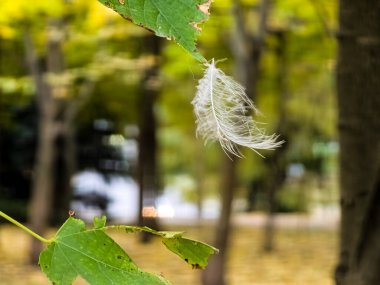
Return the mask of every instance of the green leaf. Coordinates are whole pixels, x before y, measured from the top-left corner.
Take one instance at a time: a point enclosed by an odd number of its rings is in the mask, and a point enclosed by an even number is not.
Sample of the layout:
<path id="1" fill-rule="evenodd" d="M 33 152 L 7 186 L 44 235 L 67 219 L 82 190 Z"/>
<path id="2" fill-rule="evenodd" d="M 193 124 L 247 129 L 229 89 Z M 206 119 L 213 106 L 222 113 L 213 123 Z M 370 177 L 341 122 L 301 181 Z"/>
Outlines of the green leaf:
<path id="1" fill-rule="evenodd" d="M 219 250 L 211 246 L 202 242 L 182 237 L 183 232 L 159 231 L 154 230 L 147 227 L 129 226 L 116 225 L 109 228 L 114 228 L 123 229 L 128 232 L 143 231 L 162 237 L 164 245 L 171 251 L 180 257 L 194 268 L 198 269 L 202 269 L 207 266 L 209 257 L 214 254 Z"/>
<path id="2" fill-rule="evenodd" d="M 72 284 L 76 277 L 79 275 L 92 285 L 127 284 L 144 285 L 148 284 L 153 285 L 168 285 L 170 283 L 160 276 L 141 271 L 121 247 L 110 238 L 104 231 L 105 227 L 97 228 L 106 220 L 103 218 L 96 220 L 94 229 L 86 230 L 84 222 L 78 219 L 70 217 L 59 230 L 55 238 L 49 245 L 40 255 L 39 263 L 42 270 L 54 284 L 61 285 Z"/>
<path id="3" fill-rule="evenodd" d="M 141 271 L 122 248 L 104 232 L 108 229 L 121 229 L 129 232 L 144 231 L 161 237 L 165 246 L 195 268 L 203 268 L 207 265 L 209 257 L 218 251 L 216 248 L 201 242 L 181 237 L 184 232 L 157 231 L 147 227 L 143 227 L 119 225 L 105 226 L 106 220 L 106 216 L 94 218 L 94 228 L 86 230 L 84 221 L 70 217 L 58 231 L 55 237 L 44 251 L 40 255 L 39 263 L 42 270 L 55 285 L 70 285 L 79 275 L 93 285 L 123 284 L 146 285 L 169 285 L 170 283 L 161 276 Z"/>
<path id="4" fill-rule="evenodd" d="M 194 268 L 198 269 L 202 269 L 206 267 L 208 263 L 209 256 L 217 252 L 218 250 L 204 243 L 176 236 L 178 237 L 166 238 L 163 241 L 163 242 L 167 248 L 182 258 Z"/>
<path id="5" fill-rule="evenodd" d="M 158 36 L 164 37 L 175 40 L 181 46 L 193 55 L 198 61 L 205 61 L 204 57 L 199 53 L 196 47 L 196 39 L 201 30 L 196 26 L 207 19 L 208 15 L 206 10 L 209 4 L 209 0 L 124 0 L 98 0 L 104 5 L 114 10 L 122 16 L 136 24 L 154 32 Z"/>

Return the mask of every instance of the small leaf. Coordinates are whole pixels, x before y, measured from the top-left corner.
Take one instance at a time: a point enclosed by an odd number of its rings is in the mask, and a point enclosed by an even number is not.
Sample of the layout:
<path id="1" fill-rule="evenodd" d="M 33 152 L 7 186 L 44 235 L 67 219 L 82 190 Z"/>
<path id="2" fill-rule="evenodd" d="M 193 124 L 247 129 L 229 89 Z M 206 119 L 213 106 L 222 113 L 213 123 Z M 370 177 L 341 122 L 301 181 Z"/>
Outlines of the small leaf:
<path id="1" fill-rule="evenodd" d="M 167 248 L 182 258 L 194 268 L 198 269 L 202 269 L 206 267 L 208 263 L 208 259 L 210 255 L 214 254 L 219 251 L 217 249 L 206 244 L 198 241 L 191 240 L 186 238 L 178 237 L 172 238 L 167 238 L 163 240 L 163 242 Z"/>
<path id="2" fill-rule="evenodd" d="M 103 218 L 96 220 L 94 229 L 86 230 L 84 222 L 78 219 L 70 217 L 59 230 L 55 238 L 49 245 L 40 255 L 39 263 L 42 270 L 55 285 L 68 285 L 72 283 L 78 275 L 85 279 L 91 285 L 127 284 L 144 285 L 148 284 L 153 285 L 169 285 L 170 283 L 160 276 L 141 271 L 121 247 L 110 238 L 104 231 L 105 228 L 96 228 L 106 220 Z"/>
<path id="3" fill-rule="evenodd" d="M 201 269 L 205 268 L 207 266 L 209 257 L 219 251 L 215 248 L 207 244 L 197 241 L 182 237 L 183 232 L 162 231 L 158 231 L 151 229 L 148 227 L 131 226 L 115 225 L 110 228 L 124 229 L 128 232 L 144 231 L 162 237 L 162 241 L 168 249 L 180 257 L 194 268 Z"/>
<path id="4" fill-rule="evenodd" d="M 94 217 L 93 222 L 94 228 L 96 229 L 100 229 L 105 227 L 106 223 L 106 216 L 102 216 L 100 217 Z"/>
<path id="5" fill-rule="evenodd" d="M 198 25 L 206 20 L 208 16 L 208 11 L 211 1 L 209 0 L 177 0 L 173 1 L 163 0 L 99 0 L 101 3 L 117 12 L 123 17 L 142 27 L 155 32 L 156 36 L 164 37 L 175 40 L 181 46 L 193 55 L 198 61 L 205 61 L 204 57 L 197 51 L 196 44 L 196 39 L 200 32 Z"/>

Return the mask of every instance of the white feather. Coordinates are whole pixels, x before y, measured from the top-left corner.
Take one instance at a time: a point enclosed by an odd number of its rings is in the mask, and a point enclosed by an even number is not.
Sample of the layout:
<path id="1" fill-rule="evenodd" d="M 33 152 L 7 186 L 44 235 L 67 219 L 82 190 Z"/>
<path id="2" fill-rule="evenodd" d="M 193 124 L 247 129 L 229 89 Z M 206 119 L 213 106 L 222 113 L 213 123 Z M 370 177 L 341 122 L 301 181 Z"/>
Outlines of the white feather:
<path id="1" fill-rule="evenodd" d="M 258 126 L 259 123 L 254 120 L 250 115 L 260 113 L 246 94 L 244 87 L 237 82 L 232 78 L 226 75 L 219 69 L 215 65 L 214 59 L 210 63 L 206 63 L 206 69 L 203 77 L 198 83 L 196 95 L 192 102 L 196 117 L 197 127 L 196 134 L 202 136 L 206 143 L 209 141 L 218 141 L 227 155 L 232 154 L 241 157 L 242 155 L 237 145 L 246 146 L 261 155 L 258 150 L 278 148 L 284 141 L 277 141 L 278 135 L 266 135 L 264 130 Z"/>

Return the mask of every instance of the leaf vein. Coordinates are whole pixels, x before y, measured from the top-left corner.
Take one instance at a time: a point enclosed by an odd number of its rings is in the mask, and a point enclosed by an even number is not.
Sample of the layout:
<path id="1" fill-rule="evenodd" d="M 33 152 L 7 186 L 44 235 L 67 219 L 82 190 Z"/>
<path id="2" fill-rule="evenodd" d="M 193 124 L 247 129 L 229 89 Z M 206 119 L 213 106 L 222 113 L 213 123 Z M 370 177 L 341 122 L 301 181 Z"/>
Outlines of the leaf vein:
<path id="1" fill-rule="evenodd" d="M 78 248 L 73 247 L 68 244 L 64 243 L 65 242 L 60 241 L 60 244 L 65 246 L 69 248 L 74 251 L 79 253 L 94 261 L 102 264 L 107 267 L 107 266 L 111 268 L 116 269 L 123 272 L 127 272 L 123 268 L 117 267 L 110 264 L 104 262 L 89 255 L 84 252 L 77 249 Z M 132 267 L 131 269 L 133 269 Z"/>

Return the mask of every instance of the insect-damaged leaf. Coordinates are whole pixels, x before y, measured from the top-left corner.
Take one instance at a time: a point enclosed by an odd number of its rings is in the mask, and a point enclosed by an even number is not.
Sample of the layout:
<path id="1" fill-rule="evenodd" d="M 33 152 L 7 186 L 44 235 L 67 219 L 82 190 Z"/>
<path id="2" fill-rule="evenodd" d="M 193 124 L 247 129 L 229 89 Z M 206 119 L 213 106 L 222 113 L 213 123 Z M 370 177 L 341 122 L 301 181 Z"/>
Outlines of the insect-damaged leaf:
<path id="1" fill-rule="evenodd" d="M 68 285 L 72 283 L 78 275 L 79 275 L 91 285 L 127 284 L 144 285 L 148 284 L 155 285 L 169 285 L 170 283 L 160 276 L 141 271 L 122 248 L 116 243 L 104 232 L 104 228 L 100 228 L 102 222 L 97 220 L 93 229 L 87 230 L 83 221 L 70 217 L 59 230 L 55 238 L 49 245 L 40 255 L 39 263 L 42 270 L 55 285 Z"/>
<path id="2" fill-rule="evenodd" d="M 208 9 L 212 0 L 175 0 L 171 1 L 165 0 L 98 0 L 104 5 L 114 10 L 122 16 L 136 24 L 154 32 L 158 36 L 164 37 L 175 40 L 181 46 L 193 55 L 198 61 L 205 61 L 204 57 L 199 53 L 196 47 L 196 39 L 201 29 L 197 26 L 208 18 Z"/>
<path id="3" fill-rule="evenodd" d="M 158 231 L 151 229 L 147 227 L 129 226 L 113 226 L 120 229 L 125 229 L 127 232 L 144 231 L 161 237 L 164 244 L 168 249 L 177 255 L 194 268 L 198 269 L 202 269 L 207 266 L 209 257 L 219 251 L 215 248 L 205 243 L 183 237 L 183 232 Z"/>
<path id="4" fill-rule="evenodd" d="M 168 249 L 178 255 L 188 263 L 194 268 L 198 269 L 202 269 L 207 266 L 209 257 L 213 254 L 215 254 L 218 250 L 208 245 L 201 242 L 188 239 L 184 238 L 180 236 L 175 236 L 177 237 L 163 239 L 163 242 Z"/>

